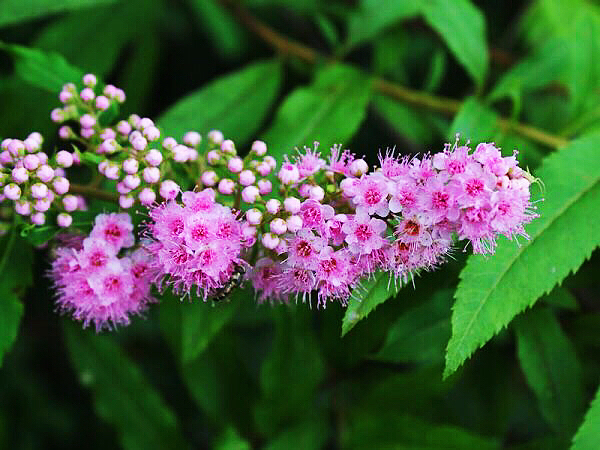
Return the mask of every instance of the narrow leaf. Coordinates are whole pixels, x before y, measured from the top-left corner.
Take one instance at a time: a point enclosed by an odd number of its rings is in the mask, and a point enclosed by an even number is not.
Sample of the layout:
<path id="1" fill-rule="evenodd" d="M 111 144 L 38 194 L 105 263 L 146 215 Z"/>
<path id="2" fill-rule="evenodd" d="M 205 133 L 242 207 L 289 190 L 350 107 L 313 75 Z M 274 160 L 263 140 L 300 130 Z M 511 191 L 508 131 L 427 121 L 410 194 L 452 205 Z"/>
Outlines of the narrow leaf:
<path id="1" fill-rule="evenodd" d="M 63 85 L 68 82 L 78 82 L 81 78 L 84 72 L 70 65 L 62 56 L 57 53 L 38 50 L 17 45 L 12 45 L 6 44 L 0 41 L 0 50 L 5 50 L 11 54 L 15 60 L 15 69 L 18 75 L 25 81 L 36 87 L 55 93 L 59 92 Z"/>
<path id="2" fill-rule="evenodd" d="M 252 64 L 241 70 L 218 79 L 185 97 L 165 112 L 158 120 L 159 125 L 163 127 L 167 133 L 179 138 L 187 131 L 196 130 L 201 133 L 205 133 L 213 129 L 220 129 L 226 136 L 230 136 L 239 143 L 247 141 L 256 131 L 262 123 L 278 92 L 281 81 L 281 65 L 276 61 L 271 60 Z"/>
<path id="3" fill-rule="evenodd" d="M 97 335 L 81 329 L 70 323 L 65 326 L 66 338 L 72 362 L 79 375 L 81 383 L 92 390 L 96 412 L 101 418 L 115 427 L 119 433 L 122 445 L 127 449 L 147 449 L 186 448 L 185 442 L 177 427 L 176 418 L 133 361 L 128 358 L 110 336 Z"/>
<path id="4" fill-rule="evenodd" d="M 555 430 L 569 435 L 574 432 L 584 410 L 584 401 L 581 368 L 576 356 L 574 347 L 562 330 L 555 316 L 549 308 L 537 308 L 519 317 L 515 322 L 515 328 L 517 339 L 517 354 L 528 384 L 536 395 L 542 414 Z"/>
<path id="5" fill-rule="evenodd" d="M 270 153 L 276 158 L 286 154 L 291 154 L 295 147 L 319 141 L 322 149 L 327 150 L 332 144 L 346 141 L 356 132 L 365 116 L 371 91 L 369 79 L 358 70 L 342 65 L 334 65 L 320 71 L 310 86 L 297 89 L 290 94 L 279 109 L 272 126 L 265 134 L 264 139 L 270 147 Z"/>
<path id="6" fill-rule="evenodd" d="M 595 398 L 592 402 L 590 407 L 585 416 L 583 423 L 578 430 L 574 438 L 571 450 L 595 450 L 600 448 L 600 387 L 596 394 Z"/>
<path id="7" fill-rule="evenodd" d="M 544 194 L 545 201 L 538 203 L 538 213 L 542 216 L 526 227 L 531 239 L 516 243 L 501 238 L 495 255 L 487 258 L 480 255 L 472 255 L 460 275 L 461 281 L 456 292 L 452 318 L 452 336 L 447 346 L 445 376 L 450 375 L 477 349 L 483 345 L 522 311 L 533 305 L 540 296 L 549 292 L 570 273 L 576 271 L 600 243 L 600 211 L 597 207 L 600 196 L 600 153 L 596 150 L 600 144 L 600 134 L 591 134 L 574 141 L 566 147 L 546 158 L 536 174 L 544 183 L 546 190 Z"/>
<path id="8" fill-rule="evenodd" d="M 105 4 L 113 3 L 118 0 L 2 0 L 0 3 L 0 27 L 57 13 L 64 11 L 73 10 Z"/>
<path id="9" fill-rule="evenodd" d="M 486 29 L 484 15 L 468 0 L 432 0 L 423 3 L 424 16 L 429 25 L 439 33 L 456 58 L 479 85 L 483 84 L 488 68 L 488 54 L 486 40 Z"/>
<path id="10" fill-rule="evenodd" d="M 342 336 L 346 335 L 359 321 L 363 319 L 380 304 L 384 302 L 389 298 L 392 297 L 398 292 L 398 288 L 388 273 L 383 272 L 379 272 L 370 279 L 363 283 L 362 287 L 355 289 L 352 296 L 349 301 L 342 323 Z"/>
<path id="11" fill-rule="evenodd" d="M 450 320 L 452 300 L 452 290 L 442 290 L 435 293 L 430 300 L 402 314 L 398 319 L 389 329 L 384 345 L 376 356 L 377 359 L 396 363 L 433 362 L 442 361 L 444 354 L 444 347 L 450 336 L 451 332 Z"/>

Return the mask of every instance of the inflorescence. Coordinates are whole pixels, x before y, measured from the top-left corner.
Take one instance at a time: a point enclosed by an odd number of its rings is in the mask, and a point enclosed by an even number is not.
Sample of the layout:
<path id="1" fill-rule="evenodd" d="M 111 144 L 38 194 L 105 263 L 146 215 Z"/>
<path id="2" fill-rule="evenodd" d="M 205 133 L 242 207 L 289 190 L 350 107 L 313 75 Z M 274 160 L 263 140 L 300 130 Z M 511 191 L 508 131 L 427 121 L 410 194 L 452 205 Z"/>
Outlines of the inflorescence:
<path id="1" fill-rule="evenodd" d="M 140 227 L 137 243 L 129 214 L 99 214 L 89 237 L 72 235 L 56 248 L 51 274 L 58 292 L 57 305 L 87 326 L 92 323 L 99 329 L 129 323 L 129 315 L 141 313 L 154 299 L 151 294 L 152 284 L 160 290 L 170 288 L 181 297 L 196 295 L 207 301 L 223 292 L 240 272 L 256 291 L 258 302 L 288 302 L 293 299 L 309 302 L 314 291 L 318 307 L 334 300 L 344 305 L 361 282 L 382 270 L 401 283 L 424 270 L 431 270 L 444 262 L 456 241 L 467 240 L 475 253 L 494 254 L 497 236 L 528 238 L 524 226 L 537 216 L 530 200 L 531 175 L 519 167 L 515 154 L 504 157 L 493 143 L 480 143 L 473 149 L 457 141 L 436 155 L 402 156 L 389 151 L 380 155 L 380 167 L 370 169 L 367 162 L 336 144 L 325 158 L 319 151 L 317 143 L 279 161 L 269 154 L 266 143 L 255 140 L 246 156 L 239 155 L 234 142 L 216 130 L 209 132 L 205 143 L 195 130 L 185 134 L 181 142 L 163 134 L 151 119 L 134 115 L 111 124 L 111 117 L 125 98 L 123 91 L 113 86 L 100 87 L 94 75 L 87 74 L 79 91 L 74 84 L 65 85 L 59 96 L 64 107 L 53 110 L 50 118 L 61 125 L 58 135 L 71 145 L 72 151 L 61 150 L 51 158 L 41 151 L 42 137 L 35 132 L 24 141 L 3 140 L 0 158 L 4 198 L 14 201 L 17 214 L 29 215 L 33 224 L 44 224 L 44 212 L 55 208 L 58 225 L 67 229 L 73 221 L 68 213 L 85 206 L 85 201 L 70 194 L 65 169 L 79 163 L 94 167 L 98 174 L 91 183 L 118 191 L 118 206 L 122 211 L 134 207 L 147 208 L 148 221 Z"/>

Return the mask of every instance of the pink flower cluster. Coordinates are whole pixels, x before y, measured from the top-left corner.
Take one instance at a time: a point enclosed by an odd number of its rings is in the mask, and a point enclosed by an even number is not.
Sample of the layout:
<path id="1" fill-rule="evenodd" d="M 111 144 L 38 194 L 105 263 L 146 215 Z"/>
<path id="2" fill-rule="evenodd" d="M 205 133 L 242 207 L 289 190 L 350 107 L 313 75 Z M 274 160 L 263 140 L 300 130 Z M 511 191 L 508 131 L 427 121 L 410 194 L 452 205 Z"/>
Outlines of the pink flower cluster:
<path id="1" fill-rule="evenodd" d="M 119 258 L 119 253 L 134 245 L 133 227 L 129 214 L 101 214 L 96 217 L 94 226 L 89 236 L 84 239 L 69 239 L 69 246 L 56 248 L 56 258 L 52 264 L 50 275 L 58 294 L 56 305 L 62 312 L 71 313 L 74 319 L 83 322 L 84 328 L 93 323 L 97 331 L 106 328 L 110 329 L 118 325 L 128 325 L 132 314 L 139 314 L 145 310 L 148 304 L 155 301 L 151 296 L 152 274 L 150 268 L 152 255 L 143 248 L 123 253 Z"/>
<path id="2" fill-rule="evenodd" d="M 46 220 L 46 215 L 50 209 L 58 211 L 57 220 L 58 226 L 67 227 L 71 225 L 73 219 L 69 213 L 79 209 L 84 209 L 85 205 L 82 198 L 69 194 L 70 183 L 66 177 L 64 169 L 69 167 L 77 161 L 77 154 L 63 150 L 59 151 L 51 158 L 41 150 L 43 139 L 40 133 L 33 132 L 23 141 L 16 139 L 4 139 L 0 144 L 0 187 L 2 191 L 1 200 L 7 199 L 13 201 L 15 212 L 20 215 L 29 217 L 32 223 L 38 225 L 43 225 Z"/>
<path id="3" fill-rule="evenodd" d="M 241 258 L 242 249 L 253 242 L 252 237 L 246 234 L 242 223 L 230 208 L 226 207 L 215 201 L 215 191 L 209 188 L 199 192 L 186 191 L 182 195 L 183 205 L 171 200 L 151 208 L 149 214 L 153 221 L 148 227 L 147 234 L 151 241 L 145 248 L 153 256 L 151 267 L 156 274 L 155 280 L 160 290 L 165 284 L 170 285 L 175 292 L 182 296 L 190 293 L 195 286 L 197 295 L 206 299 L 226 284 L 237 267 L 248 264 Z"/>

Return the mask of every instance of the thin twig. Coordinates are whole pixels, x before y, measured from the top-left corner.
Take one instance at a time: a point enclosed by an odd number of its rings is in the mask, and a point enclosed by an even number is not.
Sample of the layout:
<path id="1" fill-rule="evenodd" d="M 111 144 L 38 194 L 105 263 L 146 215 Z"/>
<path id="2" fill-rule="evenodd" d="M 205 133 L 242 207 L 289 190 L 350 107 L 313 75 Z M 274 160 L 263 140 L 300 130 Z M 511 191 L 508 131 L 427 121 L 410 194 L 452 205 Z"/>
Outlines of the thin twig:
<path id="1" fill-rule="evenodd" d="M 231 0 L 220 0 L 243 25 L 279 52 L 285 55 L 292 55 L 310 64 L 315 64 L 320 60 L 332 62 L 336 60 L 320 54 L 316 50 L 287 38 L 260 21 L 239 4 Z M 393 82 L 388 81 L 382 78 L 374 78 L 374 88 L 380 93 L 403 102 L 448 116 L 455 116 L 461 108 L 462 104 L 459 100 L 438 96 L 434 96 L 422 91 L 414 90 Z M 498 126 L 504 130 L 511 130 L 520 135 L 534 141 L 552 148 L 559 148 L 568 145 L 569 141 L 559 136 L 552 134 L 529 125 L 505 118 L 498 118 Z"/>

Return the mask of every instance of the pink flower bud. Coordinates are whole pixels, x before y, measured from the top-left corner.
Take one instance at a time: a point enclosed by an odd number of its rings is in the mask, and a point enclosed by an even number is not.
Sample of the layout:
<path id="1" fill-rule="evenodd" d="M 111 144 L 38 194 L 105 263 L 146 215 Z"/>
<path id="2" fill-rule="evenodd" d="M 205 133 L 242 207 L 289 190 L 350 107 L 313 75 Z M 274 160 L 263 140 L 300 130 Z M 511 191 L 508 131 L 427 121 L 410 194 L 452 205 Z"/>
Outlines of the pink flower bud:
<path id="1" fill-rule="evenodd" d="M 31 214 L 31 204 L 30 202 L 25 200 L 20 200 L 22 201 L 17 201 L 15 204 L 15 212 L 20 215 L 27 215 Z"/>
<path id="2" fill-rule="evenodd" d="M 285 221 L 283 219 L 279 218 L 274 218 L 270 223 L 270 231 L 275 234 L 278 235 L 284 234 L 287 230 L 287 226 Z"/>
<path id="3" fill-rule="evenodd" d="M 178 196 L 180 189 L 179 185 L 175 182 L 171 180 L 166 180 L 161 183 L 159 193 L 163 198 L 167 200 L 171 200 Z"/>
<path id="4" fill-rule="evenodd" d="M 95 98 L 95 94 L 92 88 L 85 88 L 81 91 L 80 95 L 81 99 L 85 102 L 90 102 Z"/>
<path id="5" fill-rule="evenodd" d="M 19 186 L 15 183 L 11 183 L 5 186 L 4 187 L 3 192 L 6 198 L 15 201 L 19 199 L 21 194 L 21 190 Z"/>
<path id="6" fill-rule="evenodd" d="M 310 190 L 309 198 L 316 200 L 320 202 L 324 199 L 325 193 L 325 192 L 321 186 L 313 186 Z"/>
<path id="7" fill-rule="evenodd" d="M 286 185 L 290 185 L 295 183 L 299 180 L 300 176 L 298 168 L 293 164 L 288 162 L 283 164 L 278 174 L 278 177 L 282 184 Z"/>
<path id="8" fill-rule="evenodd" d="M 46 164 L 48 160 L 48 157 L 46 153 L 42 152 L 39 152 L 34 155 L 38 157 L 40 164 Z"/>
<path id="9" fill-rule="evenodd" d="M 137 127 L 143 130 L 147 128 L 152 127 L 154 126 L 154 122 L 149 118 L 141 118 Z"/>
<path id="10" fill-rule="evenodd" d="M 121 89 L 117 89 L 114 96 L 119 103 L 123 103 L 125 101 L 126 97 L 125 92 Z"/>
<path id="11" fill-rule="evenodd" d="M 49 190 L 48 191 L 45 198 L 47 200 L 51 203 L 54 201 L 55 195 L 53 191 Z"/>
<path id="12" fill-rule="evenodd" d="M 263 162 L 269 165 L 273 171 L 276 168 L 277 164 L 275 158 L 269 155 L 268 155 L 263 158 Z"/>
<path id="13" fill-rule="evenodd" d="M 62 90 L 59 94 L 59 101 L 64 104 L 68 103 L 71 99 L 72 99 L 73 95 L 72 93 L 68 91 Z"/>
<path id="14" fill-rule="evenodd" d="M 235 188 L 235 184 L 232 180 L 228 179 L 221 179 L 218 185 L 218 189 L 220 193 L 226 195 L 230 195 L 234 192 Z"/>
<path id="15" fill-rule="evenodd" d="M 293 215 L 288 218 L 286 222 L 288 230 L 289 231 L 293 233 L 297 232 L 298 231 L 302 228 L 303 222 L 301 217 L 296 215 Z"/>
<path id="16" fill-rule="evenodd" d="M 59 227 L 65 228 L 69 227 L 72 223 L 73 220 L 71 215 L 70 215 L 66 213 L 59 213 L 57 217 L 57 223 Z"/>
<path id="17" fill-rule="evenodd" d="M 119 179 L 120 175 L 120 167 L 115 163 L 109 162 L 104 170 L 104 175 L 105 177 L 110 179 L 115 180 Z"/>
<path id="18" fill-rule="evenodd" d="M 122 166 L 125 173 L 130 174 L 136 174 L 139 168 L 139 162 L 134 158 L 129 158 L 124 161 L 123 160 Z"/>
<path id="19" fill-rule="evenodd" d="M 68 180 L 63 177 L 59 177 L 54 179 L 53 183 L 52 183 L 54 191 L 59 195 L 63 195 L 67 193 L 69 189 L 70 185 Z"/>
<path id="20" fill-rule="evenodd" d="M 269 164 L 263 163 L 261 163 L 257 165 L 256 169 L 259 174 L 264 177 L 268 176 L 272 170 L 271 166 Z"/>
<path id="21" fill-rule="evenodd" d="M 30 154 L 23 159 L 23 165 L 27 170 L 32 171 L 36 170 L 39 167 L 40 163 L 39 159 L 36 155 Z"/>
<path id="22" fill-rule="evenodd" d="M 104 160 L 98 164 L 98 172 L 104 175 L 104 173 L 106 169 L 108 166 L 109 162 L 108 160 Z"/>
<path id="23" fill-rule="evenodd" d="M 173 159 L 177 162 L 182 163 L 186 162 L 189 158 L 189 149 L 187 146 L 179 144 L 174 147 L 173 152 Z"/>
<path id="24" fill-rule="evenodd" d="M 36 183 L 31 186 L 31 193 L 32 197 L 36 199 L 40 199 L 45 198 L 48 192 L 48 189 L 46 185 L 42 183 Z"/>
<path id="25" fill-rule="evenodd" d="M 188 155 L 189 161 L 196 161 L 198 158 L 198 151 L 194 148 L 189 148 L 188 146 Z"/>
<path id="26" fill-rule="evenodd" d="M 42 212 L 38 212 L 31 215 L 31 222 L 36 225 L 43 225 L 45 222 L 45 214 Z"/>
<path id="27" fill-rule="evenodd" d="M 162 154 L 159 150 L 155 149 L 150 149 L 152 150 L 149 150 L 145 157 L 145 161 L 151 166 L 159 166 L 162 162 L 163 158 Z"/>
<path id="28" fill-rule="evenodd" d="M 259 189 L 259 193 L 262 195 L 266 195 L 272 192 L 272 184 L 270 180 L 262 179 L 260 180 L 259 180 L 257 184 Z"/>
<path id="29" fill-rule="evenodd" d="M 113 85 L 109 84 L 105 86 L 103 92 L 108 98 L 113 98 L 116 96 L 117 88 Z"/>
<path id="30" fill-rule="evenodd" d="M 214 186 L 217 182 L 218 178 L 217 174 L 213 171 L 207 171 L 203 173 L 202 172 L 201 180 L 204 185 L 210 187 Z"/>
<path id="31" fill-rule="evenodd" d="M 96 100 L 95 104 L 97 109 L 103 111 L 109 108 L 110 106 L 110 101 L 106 96 L 102 95 L 96 98 Z"/>
<path id="32" fill-rule="evenodd" d="M 163 148 L 167 150 L 172 150 L 178 145 L 176 140 L 172 137 L 165 137 L 167 138 L 163 139 L 162 144 Z"/>
<path id="33" fill-rule="evenodd" d="M 252 204 L 253 203 L 257 200 L 259 196 L 259 192 L 257 187 L 255 186 L 248 186 L 243 189 L 241 194 L 242 200 L 246 203 Z"/>
<path id="34" fill-rule="evenodd" d="M 154 167 L 148 167 L 143 170 L 143 179 L 148 183 L 157 183 L 160 179 L 160 171 L 158 168 Z"/>
<path id="35" fill-rule="evenodd" d="M 64 177 L 65 175 L 65 170 L 59 167 L 54 170 L 55 177 L 58 176 Z"/>
<path id="36" fill-rule="evenodd" d="M 82 128 L 80 132 L 81 136 L 85 139 L 89 139 L 95 134 L 95 130 L 92 128 Z"/>
<path id="37" fill-rule="evenodd" d="M 0 163 L 6 165 L 6 164 L 10 164 L 13 160 L 12 156 L 10 154 L 7 150 L 5 150 L 0 153 Z"/>
<path id="38" fill-rule="evenodd" d="M 300 200 L 294 197 L 289 197 L 284 200 L 284 207 L 286 211 L 292 214 L 295 214 L 299 212 L 301 207 L 301 203 Z"/>
<path id="39" fill-rule="evenodd" d="M 224 139 L 223 133 L 221 131 L 217 130 L 211 130 L 208 134 L 208 138 L 210 142 L 216 145 L 221 145 Z"/>
<path id="40" fill-rule="evenodd" d="M 127 194 L 131 192 L 131 189 L 127 187 L 124 181 L 121 181 L 116 184 L 116 189 L 119 194 Z"/>
<path id="41" fill-rule="evenodd" d="M 366 162 L 362 159 L 355 159 L 350 165 L 349 169 L 351 174 L 356 177 L 359 177 L 368 172 L 368 166 Z"/>
<path id="42" fill-rule="evenodd" d="M 130 195 L 121 195 L 119 198 L 119 204 L 121 208 L 126 209 L 132 207 L 135 201 L 135 199 Z"/>
<path id="43" fill-rule="evenodd" d="M 271 199 L 266 202 L 266 209 L 269 213 L 274 215 L 278 213 L 280 211 L 281 207 L 281 203 L 279 200 L 275 199 Z"/>
<path id="44" fill-rule="evenodd" d="M 64 207 L 67 212 L 71 212 L 77 210 L 78 206 L 78 200 L 76 196 L 72 195 L 65 195 L 67 196 L 63 197 L 62 202 Z"/>
<path id="45" fill-rule="evenodd" d="M 156 199 L 156 195 L 152 189 L 150 188 L 145 188 L 140 191 L 140 192 L 138 196 L 139 201 L 143 204 L 141 205 L 147 206 L 151 205 Z"/>
<path id="46" fill-rule="evenodd" d="M 126 187 L 131 190 L 135 189 L 140 185 L 141 181 L 140 177 L 138 175 L 130 174 L 126 176 L 125 177 L 123 181 L 123 182 Z"/>
<path id="47" fill-rule="evenodd" d="M 39 199 L 35 201 L 34 205 L 34 209 L 37 211 L 42 212 L 46 212 L 50 208 L 51 202 L 47 199 L 43 198 L 45 199 Z"/>
<path id="48" fill-rule="evenodd" d="M 233 141 L 228 139 L 228 140 L 223 141 L 221 144 L 221 151 L 226 154 L 228 154 L 235 155 L 236 153 L 235 145 Z"/>
<path id="49" fill-rule="evenodd" d="M 41 143 L 39 143 L 36 139 L 29 137 L 23 141 L 23 143 L 25 148 L 28 153 L 33 153 L 38 151 L 41 147 Z"/>
<path id="50" fill-rule="evenodd" d="M 256 178 L 253 172 L 249 170 L 244 170 L 240 172 L 239 177 L 239 181 L 242 186 L 248 186 L 253 184 L 256 180 Z"/>
<path id="51" fill-rule="evenodd" d="M 116 139 L 117 135 L 115 131 L 111 128 L 106 128 L 102 130 L 100 134 L 100 138 L 103 140 L 112 139 Z"/>
<path id="52" fill-rule="evenodd" d="M 219 154 L 216 150 L 212 150 L 207 153 L 207 161 L 209 165 L 213 165 L 217 164 L 220 160 L 220 156 Z"/>
<path id="53" fill-rule="evenodd" d="M 306 198 L 310 197 L 310 193 L 312 188 L 312 186 L 307 184 L 302 184 L 304 185 L 299 186 L 298 191 L 300 195 L 304 198 Z"/>
<path id="54" fill-rule="evenodd" d="M 78 195 L 76 196 L 77 200 L 77 209 L 81 211 L 86 211 L 88 210 L 87 205 L 85 198 L 81 195 Z"/>
<path id="55" fill-rule="evenodd" d="M 248 223 L 252 225 L 258 225 L 261 223 L 262 219 L 262 215 L 261 211 L 255 208 L 251 208 L 246 212 L 246 216 L 245 216 Z"/>
<path id="56" fill-rule="evenodd" d="M 26 182 L 29 178 L 29 174 L 27 169 L 24 167 L 17 167 L 13 169 L 12 170 L 12 180 L 17 183 L 22 183 Z"/>
<path id="57" fill-rule="evenodd" d="M 51 119 L 54 123 L 62 123 L 65 119 L 65 115 L 63 110 L 59 108 L 56 108 L 52 110 L 50 115 Z"/>
<path id="58" fill-rule="evenodd" d="M 83 84 L 91 88 L 95 87 L 97 83 L 97 79 L 95 75 L 90 73 L 83 75 Z"/>
<path id="59" fill-rule="evenodd" d="M 88 114 L 84 114 L 80 119 L 79 121 L 82 127 L 85 128 L 91 128 L 95 126 L 96 124 L 96 120 L 92 115 Z"/>
<path id="60" fill-rule="evenodd" d="M 37 169 L 36 174 L 37 176 L 41 181 L 46 183 L 51 181 L 54 176 L 54 169 L 48 165 L 44 164 Z M 39 158 L 39 153 L 38 156 Z"/>
<path id="61" fill-rule="evenodd" d="M 9 138 L 6 138 L 2 140 L 0 144 L 0 149 L 6 151 L 8 150 L 8 146 L 13 139 Z"/>
<path id="62" fill-rule="evenodd" d="M 154 126 L 150 126 L 143 129 L 143 134 L 146 138 L 148 141 L 152 142 L 157 141 L 160 137 L 160 132 L 158 128 Z"/>
<path id="63" fill-rule="evenodd" d="M 65 125 L 66 126 L 61 126 L 59 129 L 59 137 L 64 140 L 70 139 L 70 138 L 74 136 L 74 134 L 70 127 Z"/>
<path id="64" fill-rule="evenodd" d="M 138 151 L 142 151 L 146 149 L 148 143 L 146 139 L 142 136 L 136 136 L 131 142 L 133 148 Z"/>
<path id="65" fill-rule="evenodd" d="M 267 152 L 267 147 L 265 143 L 265 142 L 259 140 L 255 140 L 252 145 L 251 150 L 253 152 L 258 156 L 260 157 L 264 156 Z"/>
<path id="66" fill-rule="evenodd" d="M 188 131 L 183 137 L 183 143 L 191 147 L 196 147 L 200 144 L 201 140 L 201 136 L 198 132 L 194 131 Z"/>
<path id="67" fill-rule="evenodd" d="M 25 146 L 23 142 L 17 139 L 12 139 L 8 144 L 7 148 L 10 154 L 14 157 L 16 157 L 24 154 L 25 150 Z"/>
<path id="68" fill-rule="evenodd" d="M 122 135 L 126 136 L 130 133 L 132 129 L 131 124 L 129 124 L 129 122 L 122 120 L 120 121 L 119 121 L 116 128 L 118 132 Z"/>
<path id="69" fill-rule="evenodd" d="M 60 150 L 56 155 L 56 160 L 57 164 L 64 168 L 67 168 L 72 166 L 73 162 L 73 158 L 72 154 L 64 150 Z"/>
<path id="70" fill-rule="evenodd" d="M 261 240 L 265 248 L 270 249 L 272 250 L 276 248 L 280 242 L 280 238 L 276 235 L 272 233 L 264 233 Z"/>
<path id="71" fill-rule="evenodd" d="M 142 134 L 140 131 L 136 130 L 135 130 L 131 132 L 128 137 L 128 141 L 131 143 L 136 139 L 144 136 Z"/>

